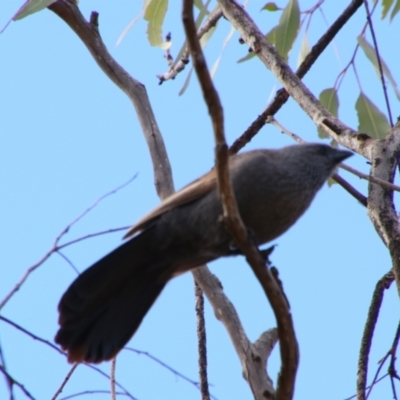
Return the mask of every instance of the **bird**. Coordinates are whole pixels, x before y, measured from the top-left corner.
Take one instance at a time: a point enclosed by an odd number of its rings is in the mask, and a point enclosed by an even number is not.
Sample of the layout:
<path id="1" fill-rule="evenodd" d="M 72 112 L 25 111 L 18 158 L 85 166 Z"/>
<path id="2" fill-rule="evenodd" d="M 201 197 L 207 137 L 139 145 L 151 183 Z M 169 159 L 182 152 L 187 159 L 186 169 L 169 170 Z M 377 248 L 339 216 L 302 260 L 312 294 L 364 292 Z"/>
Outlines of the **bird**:
<path id="1" fill-rule="evenodd" d="M 136 332 L 143 319 L 167 283 L 176 276 L 219 258 L 239 254 L 231 236 L 221 222 L 222 206 L 218 193 L 216 171 L 212 170 L 167 198 L 130 228 L 123 244 L 88 268 L 75 279 L 62 296 L 58 306 L 60 327 L 54 339 L 67 353 L 69 362 L 99 363 L 114 358 Z M 267 243 L 277 238 L 289 229 L 309 207 L 315 195 L 334 171 L 339 163 L 351 156 L 352 152 L 319 143 L 290 145 L 279 149 L 264 149 L 252 150 L 229 157 L 229 173 L 239 212 L 245 226 L 257 246 Z"/>

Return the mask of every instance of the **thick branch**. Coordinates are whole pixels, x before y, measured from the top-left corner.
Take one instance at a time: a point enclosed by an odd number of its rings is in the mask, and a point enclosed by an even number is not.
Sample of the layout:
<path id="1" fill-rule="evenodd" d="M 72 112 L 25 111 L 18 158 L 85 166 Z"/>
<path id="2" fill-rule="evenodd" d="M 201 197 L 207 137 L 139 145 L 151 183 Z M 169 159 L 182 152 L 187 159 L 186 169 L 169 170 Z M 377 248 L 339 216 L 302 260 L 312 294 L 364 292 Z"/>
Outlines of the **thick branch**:
<path id="1" fill-rule="evenodd" d="M 273 397 L 274 389 L 272 381 L 266 372 L 268 359 L 271 352 L 278 339 L 277 329 L 267 330 L 268 339 L 265 339 L 266 345 L 257 347 L 257 341 L 254 345 L 249 341 L 234 306 L 224 292 L 220 281 L 209 271 L 207 267 L 196 269 L 195 276 L 196 280 L 203 290 L 213 308 L 216 318 L 222 322 L 228 333 L 241 362 L 244 377 L 248 382 L 254 394 L 256 387 L 263 388 L 264 392 L 261 398 L 265 400 Z"/>
<path id="2" fill-rule="evenodd" d="M 370 182 L 369 186 L 368 209 L 369 216 L 372 221 L 377 232 L 385 244 L 389 249 L 391 256 L 393 265 L 393 270 L 398 291 L 400 295 L 400 230 L 398 216 L 393 201 L 393 191 L 387 189 L 377 184 Z M 384 140 L 376 142 L 372 154 L 371 176 L 391 183 L 393 182 L 400 153 L 400 123 L 397 123 L 388 136 Z"/>
<path id="3" fill-rule="evenodd" d="M 143 84 L 131 77 L 128 72 L 119 65 L 110 54 L 104 44 L 100 36 L 97 23 L 98 13 L 92 13 L 91 18 L 91 22 L 87 22 L 76 5 L 72 0 L 67 0 L 63 1 L 59 0 L 49 6 L 49 9 L 56 13 L 76 33 L 87 48 L 98 65 L 103 71 L 129 98 L 132 102 L 134 106 L 151 154 L 154 173 L 155 184 L 158 195 L 163 198 L 169 195 L 174 191 L 171 168 L 166 152 L 165 146 L 149 101 L 146 90 Z"/>

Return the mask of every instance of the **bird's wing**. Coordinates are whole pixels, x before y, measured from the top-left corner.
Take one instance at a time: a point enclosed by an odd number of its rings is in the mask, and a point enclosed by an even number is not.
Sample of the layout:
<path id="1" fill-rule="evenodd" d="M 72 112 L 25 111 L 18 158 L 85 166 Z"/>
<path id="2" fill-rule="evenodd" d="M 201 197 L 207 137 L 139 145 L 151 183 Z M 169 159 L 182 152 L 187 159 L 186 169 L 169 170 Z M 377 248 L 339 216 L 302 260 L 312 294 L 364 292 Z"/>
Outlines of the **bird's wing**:
<path id="1" fill-rule="evenodd" d="M 166 212 L 174 208 L 194 201 L 204 196 L 216 187 L 216 176 L 215 169 L 212 170 L 186 186 L 177 192 L 168 197 L 156 207 L 142 218 L 135 224 L 130 229 L 125 235 L 124 239 L 133 236 L 134 234 L 143 230 L 148 222 Z"/>

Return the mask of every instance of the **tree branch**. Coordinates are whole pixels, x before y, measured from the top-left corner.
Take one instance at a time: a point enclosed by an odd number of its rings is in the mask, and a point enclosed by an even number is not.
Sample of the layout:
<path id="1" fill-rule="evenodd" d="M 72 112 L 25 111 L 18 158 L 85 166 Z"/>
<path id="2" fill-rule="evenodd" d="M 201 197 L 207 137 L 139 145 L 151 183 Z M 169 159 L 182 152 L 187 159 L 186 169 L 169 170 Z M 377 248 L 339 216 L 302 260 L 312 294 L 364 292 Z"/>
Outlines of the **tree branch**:
<path id="1" fill-rule="evenodd" d="M 194 282 L 196 303 L 195 307 L 197 319 L 197 331 L 199 351 L 199 366 L 200 388 L 202 400 L 210 400 L 210 397 L 207 373 L 207 355 L 206 334 L 204 312 L 204 299 L 203 292 L 200 287 L 196 280 Z"/>
<path id="2" fill-rule="evenodd" d="M 302 79 L 310 69 L 314 63 L 330 43 L 336 35 L 354 14 L 362 4 L 364 0 L 353 0 L 348 6 L 312 48 L 303 61 L 296 72 L 297 76 Z M 264 111 L 259 115 L 239 138 L 235 140 L 229 150 L 231 154 L 235 154 L 249 142 L 260 130 L 266 123 L 268 117 L 274 116 L 289 98 L 289 94 L 286 89 L 283 88 L 278 90 L 274 98 Z"/>
<path id="3" fill-rule="evenodd" d="M 223 209 L 223 219 L 239 248 L 243 253 L 261 285 L 273 309 L 277 321 L 281 353 L 281 370 L 278 380 L 276 399 L 292 399 L 294 392 L 294 387 L 299 355 L 297 342 L 289 308 L 281 289 L 267 268 L 263 259 L 256 246 L 251 244 L 247 234 L 247 230 L 242 221 L 238 211 L 229 176 L 228 160 L 229 154 L 224 134 L 223 115 L 222 106 L 209 74 L 204 56 L 197 35 L 193 15 L 193 0 L 184 0 L 182 16 L 188 43 L 193 62 L 212 121 L 216 146 L 216 168 L 219 192 Z M 256 399 L 262 399 L 273 394 L 268 392 L 261 386 L 255 387 L 252 383 L 253 376 L 249 375 L 249 382 Z"/>
<path id="4" fill-rule="evenodd" d="M 388 289 L 393 281 L 394 277 L 392 271 L 388 271 L 377 283 L 372 298 L 361 342 L 361 346 L 359 355 L 357 379 L 357 400 L 366 400 L 365 392 L 367 383 L 368 361 L 373 336 L 383 299 L 384 290 Z"/>
<path id="5" fill-rule="evenodd" d="M 358 200 L 362 205 L 367 206 L 367 198 L 363 194 L 359 192 L 343 178 L 335 172 L 331 177 L 340 185 L 350 194 Z M 297 142 L 300 143 L 307 143 L 300 136 L 295 133 L 290 131 L 284 127 L 273 117 L 268 117 L 267 122 L 272 124 L 278 128 L 281 132 L 287 135 Z M 344 169 L 349 170 L 361 178 L 360 174 L 367 178 L 364 179 L 370 180 L 368 176 L 349 167 L 345 166 L 342 162 L 339 167 Z M 383 183 L 390 185 L 387 181 Z"/>
<path id="6" fill-rule="evenodd" d="M 398 292 L 400 296 L 400 229 L 398 216 L 393 201 L 393 191 L 384 188 L 376 183 L 370 182 L 369 186 L 368 207 L 368 214 L 378 234 L 389 249 L 392 261 L 393 272 L 395 277 Z M 398 122 L 384 140 L 377 141 L 373 148 L 371 170 L 370 175 L 375 178 L 392 183 L 393 182 L 400 153 L 400 122 Z"/>
<path id="7" fill-rule="evenodd" d="M 52 398 L 52 400 L 56 400 L 57 398 L 62 392 L 65 386 L 69 380 L 76 368 L 78 367 L 79 363 L 75 363 L 70 370 L 64 379 L 62 383 Z"/>
<path id="8" fill-rule="evenodd" d="M 218 0 L 225 16 L 239 32 L 246 43 L 254 52 L 264 64 L 273 73 L 286 89 L 289 94 L 315 123 L 318 126 L 339 143 L 346 147 L 364 155 L 366 158 L 371 159 L 371 151 L 372 144 L 376 141 L 364 134 L 360 134 L 344 124 L 337 118 L 327 111 L 318 100 L 284 61 L 277 51 L 268 41 L 244 9 L 234 1 L 226 0 Z"/>
<path id="9" fill-rule="evenodd" d="M 182 55 L 178 61 L 171 67 L 169 71 L 157 76 L 160 79 L 159 84 L 161 84 L 167 80 L 174 79 L 180 72 L 184 70 L 189 61 L 189 49 L 187 43 L 183 50 Z M 200 29 L 196 33 L 199 39 L 212 28 L 216 26 L 217 23 L 222 16 L 222 12 L 220 8 L 216 7 L 209 15 L 206 21 Z"/>
<path id="10" fill-rule="evenodd" d="M 59 0 L 47 7 L 58 15 L 78 36 L 87 48 L 98 65 L 109 78 L 126 94 L 133 104 L 140 123 L 152 157 L 155 185 L 158 195 L 163 198 L 171 194 L 174 190 L 172 179 L 164 179 L 168 176 L 171 176 L 171 167 L 166 154 L 166 150 L 144 85 L 130 76 L 128 72 L 119 65 L 110 54 L 104 44 L 100 36 L 97 23 L 98 13 L 92 13 L 91 22 L 86 21 L 73 0 Z"/>

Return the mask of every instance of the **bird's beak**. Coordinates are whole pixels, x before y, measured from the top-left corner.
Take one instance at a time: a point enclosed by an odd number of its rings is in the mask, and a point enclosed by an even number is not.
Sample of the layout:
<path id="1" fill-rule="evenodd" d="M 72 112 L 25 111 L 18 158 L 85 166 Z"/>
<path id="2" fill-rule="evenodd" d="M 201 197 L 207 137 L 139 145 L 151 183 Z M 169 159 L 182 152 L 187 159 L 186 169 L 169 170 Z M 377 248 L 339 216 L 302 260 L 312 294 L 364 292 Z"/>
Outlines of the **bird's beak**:
<path id="1" fill-rule="evenodd" d="M 331 154 L 332 160 L 336 163 L 338 164 L 348 158 L 354 154 L 350 151 L 346 150 L 337 150 L 335 153 Z"/>

